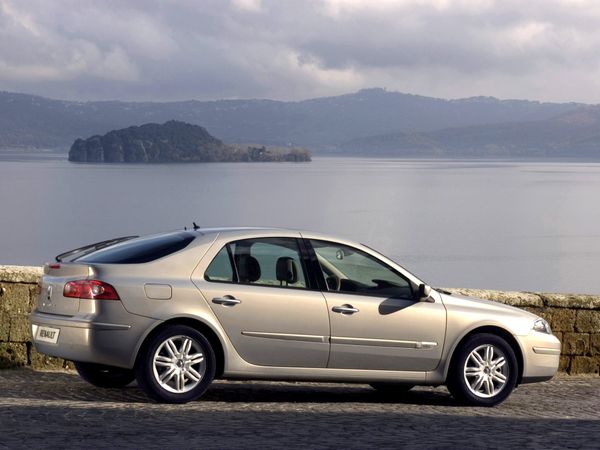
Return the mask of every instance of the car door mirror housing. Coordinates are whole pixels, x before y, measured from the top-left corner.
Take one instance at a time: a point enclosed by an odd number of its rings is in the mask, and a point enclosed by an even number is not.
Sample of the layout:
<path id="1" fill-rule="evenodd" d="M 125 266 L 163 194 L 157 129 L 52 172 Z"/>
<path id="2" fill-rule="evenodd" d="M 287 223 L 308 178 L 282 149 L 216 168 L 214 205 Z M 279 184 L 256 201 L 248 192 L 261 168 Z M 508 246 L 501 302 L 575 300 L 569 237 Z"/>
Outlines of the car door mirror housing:
<path id="1" fill-rule="evenodd" d="M 430 301 L 431 288 L 429 285 L 421 283 L 420 285 L 419 283 L 417 295 L 419 301 L 426 301 L 424 302 Z"/>

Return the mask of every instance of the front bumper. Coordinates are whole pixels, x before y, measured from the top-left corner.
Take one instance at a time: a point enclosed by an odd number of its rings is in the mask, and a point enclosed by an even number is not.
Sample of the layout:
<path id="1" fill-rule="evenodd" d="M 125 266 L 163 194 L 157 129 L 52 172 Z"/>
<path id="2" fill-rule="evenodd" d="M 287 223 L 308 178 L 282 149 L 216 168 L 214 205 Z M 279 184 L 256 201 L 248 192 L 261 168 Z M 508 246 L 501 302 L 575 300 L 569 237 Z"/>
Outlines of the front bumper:
<path id="1" fill-rule="evenodd" d="M 561 349 L 561 343 L 554 335 L 538 332 L 532 330 L 528 336 L 516 336 L 523 351 L 523 370 L 522 383 L 528 383 L 549 380 L 555 375 L 558 369 Z"/>
<path id="2" fill-rule="evenodd" d="M 40 353 L 73 361 L 88 362 L 126 368 L 134 367 L 137 350 L 147 330 L 151 328 L 156 320 L 140 316 L 127 314 L 128 323 L 112 323 L 92 315 L 68 316 L 44 313 L 34 310 L 30 316 L 31 327 L 33 340 L 36 350 Z M 56 343 L 47 342 L 38 336 L 39 327 L 43 327 L 59 330 Z"/>

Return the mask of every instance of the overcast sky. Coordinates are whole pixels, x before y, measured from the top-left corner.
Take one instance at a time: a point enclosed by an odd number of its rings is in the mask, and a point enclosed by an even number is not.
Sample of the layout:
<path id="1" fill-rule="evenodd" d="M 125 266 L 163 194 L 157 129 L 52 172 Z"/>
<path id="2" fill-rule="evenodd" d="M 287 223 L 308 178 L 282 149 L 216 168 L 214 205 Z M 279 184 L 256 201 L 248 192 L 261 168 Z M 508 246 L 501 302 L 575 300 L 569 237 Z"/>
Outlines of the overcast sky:
<path id="1" fill-rule="evenodd" d="M 242 98 L 267 98 L 291 100 L 347 93 L 368 87 L 385 87 L 390 90 L 448 98 L 488 95 L 497 97 L 600 103 L 600 0 L 294 0 L 0 0 L 0 90 L 33 93 L 55 98 L 85 100 L 108 99 L 139 100 L 164 100 Z"/>

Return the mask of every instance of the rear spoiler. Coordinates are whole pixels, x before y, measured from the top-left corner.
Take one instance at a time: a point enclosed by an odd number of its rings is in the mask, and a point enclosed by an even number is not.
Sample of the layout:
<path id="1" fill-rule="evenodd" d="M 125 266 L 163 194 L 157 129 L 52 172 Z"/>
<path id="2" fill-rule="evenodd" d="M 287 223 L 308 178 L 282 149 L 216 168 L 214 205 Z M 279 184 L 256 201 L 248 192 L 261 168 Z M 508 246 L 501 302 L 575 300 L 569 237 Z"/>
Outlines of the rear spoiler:
<path id="1" fill-rule="evenodd" d="M 76 255 L 80 257 L 84 255 L 103 248 L 122 242 L 139 237 L 140 236 L 128 236 L 110 239 L 91 244 L 68 251 L 60 254 L 55 257 L 55 262 L 62 262 L 65 258 L 72 257 Z"/>
<path id="2" fill-rule="evenodd" d="M 57 263 L 46 263 L 44 267 L 44 274 L 53 277 L 81 277 L 85 278 L 94 276 L 95 270 L 92 266 L 86 264 L 70 263 L 63 264 Z"/>

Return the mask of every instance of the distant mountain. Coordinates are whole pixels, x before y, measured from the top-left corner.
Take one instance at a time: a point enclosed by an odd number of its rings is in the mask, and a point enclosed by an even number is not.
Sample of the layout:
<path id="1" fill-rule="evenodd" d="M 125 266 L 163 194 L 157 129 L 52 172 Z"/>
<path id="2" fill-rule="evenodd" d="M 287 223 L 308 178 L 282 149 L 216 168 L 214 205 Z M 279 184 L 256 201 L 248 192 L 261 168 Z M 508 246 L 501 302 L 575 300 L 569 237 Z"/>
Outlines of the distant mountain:
<path id="1" fill-rule="evenodd" d="M 500 100 L 488 97 L 478 97 L 456 100 L 446 100 L 387 91 L 383 89 L 366 89 L 352 94 L 293 102 L 262 100 L 189 101 L 160 103 L 144 102 L 69 102 L 22 94 L 0 92 L 0 148 L 17 147 L 68 148 L 76 138 L 107 133 L 111 130 L 152 122 L 162 123 L 173 119 L 202 126 L 228 143 L 256 142 L 263 145 L 294 146 L 306 146 L 317 150 L 334 151 L 343 143 L 367 136 L 396 134 L 414 136 L 409 139 L 423 139 L 421 133 L 444 129 L 519 122 L 544 121 L 576 110 L 583 105 L 569 103 L 561 104 L 519 100 Z"/>
<path id="2" fill-rule="evenodd" d="M 169 121 L 161 125 L 152 123 L 112 131 L 102 136 L 96 135 L 84 140 L 78 138 L 73 144 L 69 152 L 69 161 L 78 162 L 107 163 L 151 163 L 196 162 L 280 161 L 310 161 L 310 155 L 307 151 L 299 149 L 290 149 L 280 150 L 249 146 L 245 147 L 227 145 L 211 135 L 202 127 L 178 121 Z"/>
<path id="3" fill-rule="evenodd" d="M 350 140 L 340 145 L 340 152 L 345 153 L 396 156 L 419 157 L 600 157 L 600 106 L 581 106 L 571 111 L 546 120 L 518 122 L 449 128 L 427 132 L 403 132 L 378 135 Z"/>

